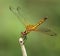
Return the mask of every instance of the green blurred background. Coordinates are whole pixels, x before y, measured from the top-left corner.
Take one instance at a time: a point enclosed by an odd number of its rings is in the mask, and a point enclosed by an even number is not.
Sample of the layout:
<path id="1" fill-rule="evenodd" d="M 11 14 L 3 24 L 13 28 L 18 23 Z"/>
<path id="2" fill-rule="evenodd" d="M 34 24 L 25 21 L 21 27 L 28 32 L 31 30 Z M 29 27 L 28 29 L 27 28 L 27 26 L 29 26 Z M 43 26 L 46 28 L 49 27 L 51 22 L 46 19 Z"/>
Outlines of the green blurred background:
<path id="1" fill-rule="evenodd" d="M 34 24 L 40 20 L 40 19 L 44 17 L 48 17 L 48 19 L 45 23 L 40 26 L 42 27 L 46 27 L 50 28 L 57 33 L 57 36 L 52 37 L 48 35 L 42 34 L 44 33 L 36 32 L 31 32 L 30 35 L 29 33 L 27 37 L 28 37 L 25 43 L 26 48 L 28 56 L 60 56 L 60 0 L 0 0 L 0 56 L 22 56 L 22 54 L 20 46 L 18 40 L 20 36 L 20 32 L 24 31 L 25 29 L 24 25 L 17 19 L 16 15 L 15 15 L 9 10 L 9 6 L 11 6 L 15 8 L 17 8 L 19 6 L 21 7 L 23 14 L 26 20 L 25 22 L 25 24 L 27 20 L 29 22 L 27 23 Z M 23 17 L 20 17 L 20 20 L 24 20 Z"/>

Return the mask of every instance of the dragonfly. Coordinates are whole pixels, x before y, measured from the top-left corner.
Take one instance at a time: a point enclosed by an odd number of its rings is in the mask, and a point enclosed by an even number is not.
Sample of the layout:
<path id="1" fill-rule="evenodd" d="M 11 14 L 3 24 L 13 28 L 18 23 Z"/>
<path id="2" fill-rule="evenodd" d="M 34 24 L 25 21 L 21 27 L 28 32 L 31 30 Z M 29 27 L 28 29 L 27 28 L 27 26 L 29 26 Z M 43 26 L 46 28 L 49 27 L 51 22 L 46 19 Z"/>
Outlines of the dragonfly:
<path id="1" fill-rule="evenodd" d="M 52 36 L 56 36 L 57 34 L 51 30 L 52 29 L 46 28 L 38 29 L 39 26 L 45 22 L 48 18 L 46 17 L 41 19 L 40 19 L 38 23 L 37 21 L 37 23 L 33 25 L 34 24 L 30 24 L 26 25 L 27 24 L 23 23 L 25 27 L 25 31 L 21 32 L 21 37 L 24 39 L 26 39 L 28 34 L 33 31 L 38 31 L 46 34 Z M 10 6 L 9 8 L 10 10 L 11 11 L 19 18 L 21 14 L 21 11 L 20 13 L 21 9 L 22 8 L 18 7 L 16 9 Z M 23 14 L 22 17 L 24 17 Z M 24 19 L 26 20 L 25 17 Z M 21 19 L 20 21 L 22 22 Z"/>

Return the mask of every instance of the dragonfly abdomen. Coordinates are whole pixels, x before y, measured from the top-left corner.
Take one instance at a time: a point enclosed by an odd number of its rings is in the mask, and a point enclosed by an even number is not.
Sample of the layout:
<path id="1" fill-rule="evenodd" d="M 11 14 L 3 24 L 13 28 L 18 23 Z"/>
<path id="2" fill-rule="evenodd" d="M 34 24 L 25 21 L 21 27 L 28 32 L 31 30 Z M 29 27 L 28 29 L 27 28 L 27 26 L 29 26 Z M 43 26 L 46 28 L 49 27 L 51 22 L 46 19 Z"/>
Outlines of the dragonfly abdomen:
<path id="1" fill-rule="evenodd" d="M 40 20 L 34 27 L 36 28 L 40 25 L 45 22 L 47 18 L 44 18 Z"/>

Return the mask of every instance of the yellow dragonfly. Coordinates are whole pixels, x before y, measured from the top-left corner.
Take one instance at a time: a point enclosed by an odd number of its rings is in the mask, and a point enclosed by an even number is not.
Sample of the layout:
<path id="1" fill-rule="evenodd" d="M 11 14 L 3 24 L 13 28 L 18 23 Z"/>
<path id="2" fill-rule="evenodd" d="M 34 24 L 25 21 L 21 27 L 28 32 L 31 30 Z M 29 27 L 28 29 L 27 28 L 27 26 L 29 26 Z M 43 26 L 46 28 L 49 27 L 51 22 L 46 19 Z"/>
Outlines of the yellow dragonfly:
<path id="1" fill-rule="evenodd" d="M 25 40 L 27 36 L 27 34 L 28 34 L 33 31 L 37 31 L 47 34 L 51 36 L 56 36 L 57 34 L 50 29 L 46 28 L 43 28 L 39 30 L 40 29 L 36 29 L 47 20 L 47 18 L 43 18 L 39 20 L 40 21 L 35 24 L 36 25 L 31 24 L 33 25 L 29 24 L 27 26 L 24 22 L 25 27 L 25 31 L 23 32 L 21 32 L 21 38 L 22 36 Z M 10 11 L 11 11 L 19 18 L 21 14 L 20 12 L 21 8 L 19 7 L 15 8 L 17 9 L 10 7 L 12 6 L 9 7 Z M 22 22 L 21 19 L 20 21 Z M 23 18 L 23 15 L 22 16 Z M 25 19 L 25 18 L 24 17 L 24 19 Z"/>

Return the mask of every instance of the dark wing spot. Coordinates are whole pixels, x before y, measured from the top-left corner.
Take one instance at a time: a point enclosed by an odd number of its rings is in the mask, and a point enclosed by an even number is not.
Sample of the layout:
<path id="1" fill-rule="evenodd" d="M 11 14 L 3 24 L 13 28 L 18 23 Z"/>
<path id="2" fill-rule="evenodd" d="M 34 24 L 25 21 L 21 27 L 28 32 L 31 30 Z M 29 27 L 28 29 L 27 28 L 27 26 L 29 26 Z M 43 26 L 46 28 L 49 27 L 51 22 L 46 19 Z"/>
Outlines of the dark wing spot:
<path id="1" fill-rule="evenodd" d="M 49 35 L 51 36 L 56 36 L 58 34 L 55 33 L 53 34 Z"/>

